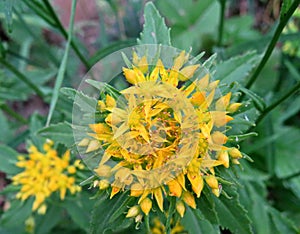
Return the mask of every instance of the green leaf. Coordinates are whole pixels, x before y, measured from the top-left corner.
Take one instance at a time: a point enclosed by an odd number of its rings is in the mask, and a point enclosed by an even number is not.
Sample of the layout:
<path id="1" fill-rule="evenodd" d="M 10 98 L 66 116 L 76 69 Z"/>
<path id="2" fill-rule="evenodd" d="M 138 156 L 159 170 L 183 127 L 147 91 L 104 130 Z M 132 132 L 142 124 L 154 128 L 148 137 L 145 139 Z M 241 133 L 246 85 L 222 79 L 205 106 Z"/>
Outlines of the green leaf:
<path id="1" fill-rule="evenodd" d="M 65 200 L 63 203 L 63 205 L 66 209 L 72 219 L 78 226 L 87 231 L 89 226 L 89 221 L 90 215 L 88 211 L 87 207 L 90 207 L 91 202 L 87 199 L 89 198 L 87 196 L 85 200 L 82 199 L 80 200 L 76 198 L 76 200 Z"/>
<path id="2" fill-rule="evenodd" d="M 42 120 L 41 120 L 40 116 L 36 113 L 35 113 L 31 116 L 29 126 L 30 134 L 30 138 L 33 144 L 40 149 L 42 149 L 43 144 L 44 144 L 46 139 L 38 135 L 37 133 L 43 126 Z"/>
<path id="3" fill-rule="evenodd" d="M 38 234 L 42 234 L 49 233 L 49 231 L 59 223 L 63 218 L 63 212 L 62 214 L 63 209 L 61 207 L 53 205 L 50 206 L 49 205 L 46 214 L 42 216 L 37 216 L 35 219 L 36 224 L 35 225 L 35 233 Z"/>
<path id="4" fill-rule="evenodd" d="M 252 51 L 253 52 L 248 52 L 242 55 L 237 56 L 225 61 L 221 62 L 216 65 L 216 80 L 221 80 L 221 82 L 226 84 L 230 84 L 234 82 L 237 82 L 241 84 L 245 84 L 246 80 L 246 79 L 259 60 L 259 55 Z"/>
<path id="5" fill-rule="evenodd" d="M 258 110 L 262 112 L 266 107 L 266 105 L 263 99 L 264 98 L 262 98 L 258 95 L 250 90 L 243 87 L 240 87 L 240 90 L 253 100 L 253 102 L 255 106 Z"/>
<path id="6" fill-rule="evenodd" d="M 167 20 L 171 22 L 171 32 L 172 44 L 178 48 L 186 50 L 190 50 L 191 47 L 197 54 L 201 48 L 202 49 L 210 50 L 215 42 L 217 38 L 217 30 L 219 22 L 220 13 L 220 7 L 217 1 L 205 0 L 185 0 L 183 5 L 181 0 L 166 0 L 162 1 L 157 1 L 158 8 L 166 18 Z"/>
<path id="7" fill-rule="evenodd" d="M 30 198 L 22 202 L 19 200 L 14 200 L 11 202 L 10 207 L 1 217 L 0 224 L 0 226 L 7 227 L 14 227 L 19 224 L 22 225 L 23 225 L 25 221 L 29 216 L 32 212 L 32 210 L 33 198 Z M 16 221 L 17 219 L 17 223 Z"/>
<path id="8" fill-rule="evenodd" d="M 196 199 L 197 207 L 201 212 L 201 215 L 212 224 L 218 224 L 219 222 L 218 214 L 217 213 L 216 209 L 216 205 L 212 197 L 213 196 L 210 190 L 205 186 L 203 190 L 203 192 L 200 198 L 198 199 Z"/>
<path id="9" fill-rule="evenodd" d="M 300 172 L 299 164 L 299 160 L 300 144 L 299 146 L 300 138 L 300 130 L 295 127 L 281 127 L 280 129 L 276 129 L 278 133 L 282 132 L 286 134 L 281 134 L 281 137 L 277 138 L 276 142 L 273 144 L 276 148 L 275 153 L 275 172 L 278 178 L 283 178 Z"/>
<path id="10" fill-rule="evenodd" d="M 66 96 L 66 97 L 72 101 L 82 110 L 94 112 L 97 105 L 97 100 L 94 98 L 88 96 L 83 93 L 72 88 L 64 87 L 60 89 L 61 93 Z"/>
<path id="11" fill-rule="evenodd" d="M 212 224 L 209 220 L 200 218 L 201 216 L 200 211 L 196 209 L 197 210 L 192 210 L 192 209 L 188 207 L 184 216 L 181 222 L 181 224 L 185 227 L 183 228 L 189 232 L 187 233 L 195 233 L 200 234 L 213 233 L 215 234 L 220 233 L 219 226 L 216 224 Z"/>
<path id="12" fill-rule="evenodd" d="M 124 213 L 128 210 L 128 206 L 132 206 L 133 198 L 128 196 L 128 192 L 123 192 L 120 194 L 115 195 L 112 199 L 109 199 L 108 195 L 105 190 L 98 199 L 92 212 L 90 226 L 90 233 L 92 234 L 109 233 L 110 230 L 121 230 L 129 227 L 132 223 L 133 219 L 126 220 Z"/>
<path id="13" fill-rule="evenodd" d="M 65 145 L 67 148 L 71 147 L 74 143 L 73 131 L 71 126 L 69 123 L 65 122 L 63 123 L 53 124 L 38 131 L 38 135 L 39 134 L 44 137 L 48 138 L 52 140 L 56 143 L 60 143 Z"/>
<path id="14" fill-rule="evenodd" d="M 145 6 L 144 15 L 145 20 L 143 32 L 140 35 L 140 39 L 137 40 L 138 44 L 156 44 L 171 45 L 170 38 L 170 29 L 168 29 L 165 23 L 163 18 L 160 15 L 158 11 L 152 2 L 148 2 Z"/>
<path id="15" fill-rule="evenodd" d="M 1 128 L 0 135 L 0 142 L 4 143 L 8 143 L 11 140 L 12 136 L 12 130 L 7 119 L 1 110 L 0 111 L 0 130 Z"/>
<path id="16" fill-rule="evenodd" d="M 219 223 L 223 228 L 227 228 L 233 233 L 253 233 L 251 226 L 251 222 L 247 214 L 248 213 L 242 205 L 241 206 L 239 195 L 237 191 L 236 185 L 230 186 L 223 184 L 223 190 L 232 198 L 230 199 L 222 195 L 218 198 L 213 196 L 213 199 L 215 203 L 216 210 L 218 215 Z M 229 181 L 236 181 L 229 172 L 220 169 L 222 177 Z"/>
<path id="17" fill-rule="evenodd" d="M 0 167 L 0 171 L 1 171 L 9 175 L 14 175 L 20 172 L 22 170 L 15 165 L 15 164 L 18 160 L 17 161 L 17 156 L 20 155 L 20 154 L 11 148 L 7 146 L 3 145 L 0 145 L 0 162 L 1 160 Z"/>
<path id="18" fill-rule="evenodd" d="M 266 188 L 264 183 L 261 181 L 253 181 L 253 178 L 249 177 L 251 180 L 246 181 L 242 184 L 244 184 L 245 188 L 240 191 L 241 200 L 245 206 L 246 206 L 250 216 L 253 223 L 253 228 L 255 231 L 255 233 L 262 234 L 272 233 L 271 230 L 271 225 L 269 216 L 268 211 L 269 204 L 267 200 L 266 201 L 267 193 Z"/>
<path id="19" fill-rule="evenodd" d="M 293 223 L 281 213 L 275 209 L 270 207 L 269 210 L 271 216 L 272 224 L 272 225 L 274 229 L 274 233 L 278 233 L 293 234 L 299 233 L 299 229 L 295 227 Z"/>

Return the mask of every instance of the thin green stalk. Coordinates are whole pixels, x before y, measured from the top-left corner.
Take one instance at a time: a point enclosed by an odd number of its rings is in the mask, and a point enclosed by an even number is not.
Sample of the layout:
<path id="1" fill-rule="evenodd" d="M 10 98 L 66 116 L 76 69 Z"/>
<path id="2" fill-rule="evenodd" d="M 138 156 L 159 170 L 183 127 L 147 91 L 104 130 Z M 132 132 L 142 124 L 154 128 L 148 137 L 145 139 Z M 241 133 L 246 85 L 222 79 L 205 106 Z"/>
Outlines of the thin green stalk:
<path id="1" fill-rule="evenodd" d="M 146 215 L 145 218 L 145 224 L 147 232 L 147 234 L 151 234 L 152 233 L 150 227 L 149 219 L 149 215 Z"/>
<path id="2" fill-rule="evenodd" d="M 5 104 L 0 104 L 0 108 L 5 112 L 17 120 L 24 124 L 27 124 L 28 122 L 25 118 L 18 113 L 16 112 L 7 105 Z"/>
<path id="3" fill-rule="evenodd" d="M 53 8 L 49 2 L 48 0 L 43 0 L 43 1 L 49 12 L 53 18 L 59 30 L 66 39 L 68 38 L 68 34 L 63 26 Z M 77 46 L 74 42 L 75 41 L 71 40 L 71 46 L 79 58 L 88 70 L 90 68 L 90 64 L 89 63 L 84 57 L 81 53 Z"/>
<path id="4" fill-rule="evenodd" d="M 217 45 L 220 46 L 222 45 L 223 39 L 224 24 L 225 18 L 225 14 L 226 0 L 219 0 L 221 6 L 220 11 L 220 19 L 218 31 L 218 41 Z"/>
<path id="5" fill-rule="evenodd" d="M 55 23 L 51 17 L 49 16 L 49 12 L 43 7 L 41 3 L 35 1 L 29 0 L 23 0 L 28 7 L 32 10 L 39 16 L 49 24 L 54 27 L 55 27 Z"/>
<path id="6" fill-rule="evenodd" d="M 248 82 L 245 87 L 249 89 L 251 87 L 258 77 L 258 76 L 270 57 L 275 46 L 285 26 L 292 15 L 297 8 L 300 2 L 300 0 L 295 0 L 287 12 L 281 19 L 277 27 L 272 39 L 269 44 L 262 59 L 254 73 Z"/>
<path id="7" fill-rule="evenodd" d="M 55 84 L 51 101 L 50 106 L 49 112 L 46 124 L 46 126 L 49 126 L 52 117 L 58 98 L 59 94 L 59 90 L 62 84 L 64 77 L 65 71 L 66 69 L 68 56 L 71 44 L 73 32 L 74 22 L 76 7 L 77 0 L 73 0 L 72 3 L 71 13 L 70 20 L 69 31 L 68 38 L 65 50 L 60 67 L 58 73 Z"/>
<path id="8" fill-rule="evenodd" d="M 261 114 L 258 118 L 256 122 L 256 125 L 258 125 L 266 115 L 279 105 L 281 103 L 284 101 L 298 90 L 300 89 L 300 80 L 294 87 L 287 91 L 285 95 L 284 95 L 278 100 L 266 108 Z"/>
<path id="9" fill-rule="evenodd" d="M 16 75 L 17 79 L 18 78 L 26 84 L 33 90 L 34 90 L 36 94 L 42 98 L 43 98 L 44 95 L 42 91 L 27 77 L 17 70 L 13 65 L 9 63 L 4 59 L 0 57 L 0 63 L 3 65 L 9 70 Z"/>

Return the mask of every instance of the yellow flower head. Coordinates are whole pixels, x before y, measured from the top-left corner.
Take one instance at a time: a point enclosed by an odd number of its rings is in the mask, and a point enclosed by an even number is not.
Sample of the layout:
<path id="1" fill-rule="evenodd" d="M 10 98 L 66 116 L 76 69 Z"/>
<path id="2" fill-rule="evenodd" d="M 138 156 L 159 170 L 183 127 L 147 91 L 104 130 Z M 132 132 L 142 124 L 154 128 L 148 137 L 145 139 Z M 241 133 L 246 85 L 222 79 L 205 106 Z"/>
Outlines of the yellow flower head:
<path id="1" fill-rule="evenodd" d="M 213 168 L 222 165 L 227 169 L 232 162 L 236 163 L 241 156 L 239 149 L 226 147 L 227 139 L 225 132 L 226 123 L 234 119 L 229 115 L 239 109 L 240 103 L 230 103 L 231 92 L 222 96 L 216 91 L 219 81 L 211 81 L 210 75 L 201 64 L 188 64 L 189 55 L 183 51 L 175 57 L 172 67 L 166 67 L 161 59 L 157 59 L 154 65 L 148 63 L 146 56 L 139 56 L 134 52 L 131 66 L 123 69 L 123 75 L 131 86 L 121 91 L 119 97 L 107 94 L 98 104 L 101 113 L 106 113 L 105 118 L 101 121 L 89 125 L 90 130 L 87 137 L 78 142 L 78 147 L 83 147 L 88 155 L 101 149 L 103 153 L 95 172 L 102 181 L 110 182 L 112 189 L 110 198 L 124 189 L 130 189 L 130 196 L 139 198 L 138 202 L 139 208 L 145 215 L 149 215 L 154 200 L 160 210 L 164 211 L 164 198 L 168 196 L 178 197 L 177 210 L 180 216 L 184 215 L 185 204 L 196 209 L 195 197 L 199 198 L 205 183 L 215 195 L 220 196 L 219 183 Z M 104 190 L 108 187 L 101 185 Z"/>
<path id="2" fill-rule="evenodd" d="M 41 214 L 45 213 L 47 207 L 45 203 L 46 199 L 51 196 L 51 194 L 58 191 L 60 195 L 60 199 L 64 200 L 67 191 L 69 190 L 72 195 L 81 190 L 81 187 L 75 183 L 75 179 L 74 175 L 78 169 L 82 169 L 83 166 L 78 159 L 72 164 L 70 164 L 70 150 L 67 151 L 60 157 L 55 149 L 53 149 L 53 142 L 48 140 L 44 145 L 44 152 L 40 152 L 35 146 L 30 145 L 28 159 L 23 156 L 19 156 L 19 161 L 15 164 L 24 170 L 12 178 L 13 184 L 22 186 L 16 196 L 18 199 L 25 200 L 31 197 L 35 197 L 32 209 L 33 211 L 37 210 Z"/>

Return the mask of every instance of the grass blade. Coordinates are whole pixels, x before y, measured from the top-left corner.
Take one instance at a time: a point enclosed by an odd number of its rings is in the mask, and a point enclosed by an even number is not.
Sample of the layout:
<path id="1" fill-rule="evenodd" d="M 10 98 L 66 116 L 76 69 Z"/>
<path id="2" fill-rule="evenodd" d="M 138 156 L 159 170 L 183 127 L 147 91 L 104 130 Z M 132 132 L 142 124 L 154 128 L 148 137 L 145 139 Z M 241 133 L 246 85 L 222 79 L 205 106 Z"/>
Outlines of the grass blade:
<path id="1" fill-rule="evenodd" d="M 65 72 L 66 69 L 68 56 L 72 39 L 73 29 L 74 23 L 74 19 L 76 7 L 77 0 L 73 0 L 72 3 L 69 31 L 67 45 L 66 43 L 66 47 L 58 73 L 55 84 L 51 101 L 49 113 L 47 119 L 46 126 L 49 126 L 59 95 L 59 91 L 63 81 Z"/>

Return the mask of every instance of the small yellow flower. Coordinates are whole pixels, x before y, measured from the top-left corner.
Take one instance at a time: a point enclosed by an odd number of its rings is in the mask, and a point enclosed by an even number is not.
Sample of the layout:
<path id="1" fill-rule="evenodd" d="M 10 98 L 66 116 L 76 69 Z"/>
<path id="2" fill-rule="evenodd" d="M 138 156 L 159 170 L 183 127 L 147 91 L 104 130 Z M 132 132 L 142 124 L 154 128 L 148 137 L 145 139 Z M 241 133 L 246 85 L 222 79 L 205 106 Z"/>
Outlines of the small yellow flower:
<path id="1" fill-rule="evenodd" d="M 49 141 L 44 144 L 43 148 L 45 152 L 41 152 L 34 146 L 32 144 L 29 148 L 29 157 L 27 158 L 23 156 L 18 158 L 17 166 L 24 169 L 24 170 L 12 178 L 13 184 L 17 185 L 21 185 L 21 189 L 16 195 L 17 199 L 25 200 L 32 196 L 35 197 L 32 209 L 40 214 L 45 214 L 47 209 L 46 200 L 52 193 L 59 192 L 61 200 L 63 200 L 68 189 L 72 195 L 73 194 L 80 191 L 81 187 L 75 183 L 74 175 L 78 169 L 82 168 L 82 166 L 78 160 L 74 165 L 70 164 L 70 152 L 67 150 L 61 158 L 53 147 L 53 141 Z"/>

